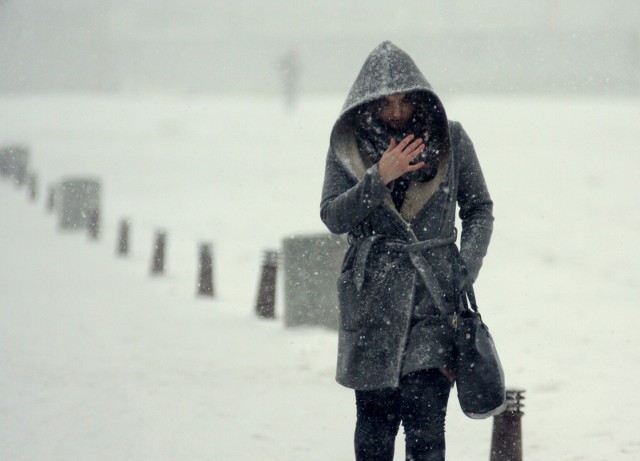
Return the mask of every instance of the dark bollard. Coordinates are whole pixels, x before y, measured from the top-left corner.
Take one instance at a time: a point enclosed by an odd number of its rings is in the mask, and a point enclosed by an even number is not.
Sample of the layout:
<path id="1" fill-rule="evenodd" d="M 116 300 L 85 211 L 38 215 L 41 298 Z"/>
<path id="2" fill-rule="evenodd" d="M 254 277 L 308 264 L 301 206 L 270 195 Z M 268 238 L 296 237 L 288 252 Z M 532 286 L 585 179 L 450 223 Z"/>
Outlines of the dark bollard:
<path id="1" fill-rule="evenodd" d="M 88 233 L 89 237 L 93 240 L 98 240 L 100 233 L 100 212 L 97 208 L 89 211 L 88 229 Z"/>
<path id="2" fill-rule="evenodd" d="M 164 273 L 165 257 L 166 237 L 166 233 L 162 231 L 156 232 L 156 238 L 154 244 L 153 254 L 152 265 L 151 271 L 152 275 L 158 275 Z"/>
<path id="3" fill-rule="evenodd" d="M 55 206 L 55 189 L 53 186 L 49 186 L 48 192 L 47 205 L 47 211 L 51 212 L 54 210 Z"/>
<path id="4" fill-rule="evenodd" d="M 116 254 L 120 256 L 125 256 L 129 254 L 129 242 L 130 224 L 127 219 L 123 219 L 120 223 L 117 245 Z"/>
<path id="5" fill-rule="evenodd" d="M 37 176 L 36 174 L 33 174 L 29 175 L 28 185 L 28 189 L 29 199 L 32 201 L 36 201 L 37 197 L 38 188 L 37 187 Z"/>
<path id="6" fill-rule="evenodd" d="M 278 251 L 265 251 L 262 267 L 262 271 L 256 306 L 256 313 L 261 318 L 270 319 L 275 318 L 275 306 L 276 280 L 278 260 Z"/>
<path id="7" fill-rule="evenodd" d="M 520 402 L 525 399 L 523 395 L 524 390 L 512 390 L 506 390 L 507 404 L 507 409 L 502 413 L 494 417 L 490 461 L 522 461 L 522 435 L 521 420 L 523 413 L 521 410 L 524 405 Z"/>
<path id="8" fill-rule="evenodd" d="M 215 295 L 213 280 L 213 264 L 211 248 L 210 244 L 200 244 L 199 263 L 199 276 L 197 288 L 197 294 L 200 296 L 214 297 Z"/>

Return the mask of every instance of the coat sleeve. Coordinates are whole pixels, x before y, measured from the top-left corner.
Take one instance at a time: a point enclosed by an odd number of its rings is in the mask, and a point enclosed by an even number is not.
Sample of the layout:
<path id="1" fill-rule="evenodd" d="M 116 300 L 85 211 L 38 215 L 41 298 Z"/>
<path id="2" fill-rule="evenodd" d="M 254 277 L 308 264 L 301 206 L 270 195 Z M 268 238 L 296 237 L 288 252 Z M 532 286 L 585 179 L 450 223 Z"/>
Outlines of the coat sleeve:
<path id="1" fill-rule="evenodd" d="M 457 198 L 460 209 L 459 214 L 462 224 L 462 228 L 460 248 L 460 255 L 467 272 L 468 279 L 471 283 L 475 282 L 482 265 L 483 259 L 487 252 L 493 229 L 493 205 L 472 141 L 460 124 L 456 123 L 456 127 L 459 131 L 458 137 L 458 144 L 460 164 Z"/>
<path id="2" fill-rule="evenodd" d="M 333 150 L 331 148 L 327 156 L 321 203 L 321 219 L 332 233 L 339 234 L 348 232 L 356 227 L 361 222 L 377 207 L 381 204 L 389 191 L 380 179 L 377 163 L 369 168 L 365 173 L 362 179 L 358 181 L 346 172 L 343 166 L 339 163 Z"/>

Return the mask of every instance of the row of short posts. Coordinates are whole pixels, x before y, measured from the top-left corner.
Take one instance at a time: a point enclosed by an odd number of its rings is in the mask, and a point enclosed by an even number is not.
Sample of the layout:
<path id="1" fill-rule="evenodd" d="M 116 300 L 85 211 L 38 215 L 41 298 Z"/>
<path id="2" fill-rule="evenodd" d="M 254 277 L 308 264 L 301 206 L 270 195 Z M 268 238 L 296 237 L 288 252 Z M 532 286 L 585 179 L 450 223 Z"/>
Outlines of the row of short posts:
<path id="1" fill-rule="evenodd" d="M 523 414 L 522 410 L 525 390 L 508 389 L 506 392 L 507 406 L 506 410 L 498 415 L 494 416 L 491 448 L 490 461 L 522 461 L 522 427 L 521 422 Z"/>
<path id="2" fill-rule="evenodd" d="M 266 319 L 275 318 L 275 307 L 277 272 L 279 256 L 278 251 L 270 250 L 264 252 L 256 305 L 256 313 L 258 317 Z M 215 297 L 214 270 L 212 246 L 208 243 L 200 243 L 199 249 L 198 276 L 196 292 L 198 296 L 209 297 Z M 150 271 L 152 275 L 162 275 L 165 271 L 167 239 L 167 231 L 159 230 L 155 233 L 152 250 L 152 258 Z M 131 224 L 128 219 L 121 219 L 119 226 L 116 247 L 116 254 L 121 257 L 126 257 L 130 250 L 130 243 Z M 89 227 L 89 235 L 96 240 L 99 236 L 99 213 L 97 209 L 91 216 Z"/>
<path id="3" fill-rule="evenodd" d="M 207 243 L 202 243 L 199 247 L 198 278 L 196 291 L 198 296 L 215 297 L 213 265 L 213 258 L 211 245 Z M 167 242 L 167 232 L 163 230 L 158 230 L 155 234 L 152 251 L 151 272 L 152 275 L 162 275 L 165 271 L 166 250 Z M 116 252 L 118 256 L 128 256 L 129 250 L 130 222 L 124 218 L 120 223 L 117 244 Z"/>
<path id="4" fill-rule="evenodd" d="M 275 319 L 275 307 L 277 272 L 279 256 L 278 252 L 274 250 L 264 251 L 255 309 L 257 316 L 264 319 Z M 196 292 L 198 296 L 215 297 L 212 245 L 203 242 L 199 247 L 198 279 Z M 151 275 L 162 275 L 165 270 L 167 235 L 166 231 L 160 230 L 155 233 L 153 245 L 151 268 Z M 126 257 L 130 250 L 130 240 L 131 224 L 128 219 L 122 219 L 119 224 L 116 246 L 116 254 L 120 257 Z M 101 232 L 101 222 L 100 211 L 98 207 L 86 211 L 86 225 L 89 238 L 93 240 L 99 239 Z M 17 184 L 27 183 L 28 195 L 31 201 L 36 201 L 38 194 L 38 176 L 34 174 L 29 174 Z M 53 213 L 57 205 L 56 186 L 49 186 L 46 199 L 46 210 Z M 87 190 L 99 192 L 99 185 L 91 181 L 65 184 L 66 187 L 76 187 L 83 191 Z"/>
<path id="5" fill-rule="evenodd" d="M 258 317 L 265 319 L 275 319 L 275 307 L 277 272 L 279 256 L 277 251 L 271 250 L 264 252 L 255 310 Z M 215 297 L 213 256 L 211 246 L 207 243 L 201 243 L 199 249 L 199 258 L 197 292 L 197 296 Z M 166 239 L 166 231 L 157 231 L 154 242 L 151 273 L 155 275 L 163 274 L 164 270 Z M 129 226 L 127 222 L 123 221 L 120 228 L 120 235 L 118 241 L 118 254 L 125 254 L 128 250 L 128 242 Z"/>
<path id="6" fill-rule="evenodd" d="M 197 294 L 203 296 L 214 297 L 213 282 L 213 260 L 210 245 L 206 244 L 201 244 L 200 249 L 200 254 L 198 287 Z M 166 249 L 167 233 L 163 230 L 158 230 L 155 235 L 153 245 L 151 269 L 151 275 L 160 275 L 164 273 L 165 269 Z M 116 254 L 121 257 L 126 257 L 129 253 L 130 230 L 131 224 L 128 219 L 121 219 L 119 226 L 116 248 Z M 85 212 L 88 216 L 87 222 L 88 236 L 93 240 L 99 239 L 101 227 L 99 208 L 96 207 Z M 56 191 L 55 187 L 50 187 L 47 202 L 47 210 L 51 212 L 55 209 L 56 203 Z"/>

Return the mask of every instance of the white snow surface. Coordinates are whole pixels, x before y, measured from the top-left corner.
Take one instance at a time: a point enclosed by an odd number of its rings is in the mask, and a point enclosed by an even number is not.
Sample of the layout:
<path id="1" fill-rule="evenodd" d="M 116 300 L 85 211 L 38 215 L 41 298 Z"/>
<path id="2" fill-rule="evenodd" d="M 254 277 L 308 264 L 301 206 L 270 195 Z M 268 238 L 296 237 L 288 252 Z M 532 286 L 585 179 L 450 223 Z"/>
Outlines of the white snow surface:
<path id="1" fill-rule="evenodd" d="M 337 333 L 319 328 L 284 328 L 280 292 L 275 321 L 258 320 L 253 314 L 262 251 L 277 247 L 287 235 L 324 231 L 318 210 L 329 132 L 342 104 L 342 96 L 306 97 L 294 113 L 286 113 L 278 99 L 233 97 L 88 95 L 1 96 L 0 145 L 23 142 L 32 148 L 31 164 L 41 180 L 38 201 L 29 202 L 26 191 L 0 179 L 0 460 L 110 460 L 306 460 L 351 460 L 355 408 L 352 392 L 333 382 Z M 495 205 L 495 233 L 476 288 L 483 319 L 490 327 L 502 358 L 509 387 L 525 389 L 527 398 L 522 421 L 525 460 L 640 460 L 640 420 L 638 328 L 639 324 L 640 214 L 637 210 L 640 133 L 640 100 L 614 99 L 467 97 L 443 101 L 450 117 L 461 121 L 475 143 Z M 99 177 L 103 186 L 103 234 L 97 243 L 82 233 L 59 232 L 54 216 L 45 210 L 46 186 L 73 175 Z M 453 389 L 447 423 L 448 460 L 488 459 L 492 422 L 468 420 L 460 410 Z M 213 242 L 217 297 L 213 300 L 195 297 L 197 244 Z M 149 276 L 152 235 L 157 228 L 168 231 L 167 274 Z M 115 257 L 117 222 L 126 216 L 132 221 L 132 254 L 127 258 Z M 403 441 L 399 434 L 396 459 L 403 459 Z"/>

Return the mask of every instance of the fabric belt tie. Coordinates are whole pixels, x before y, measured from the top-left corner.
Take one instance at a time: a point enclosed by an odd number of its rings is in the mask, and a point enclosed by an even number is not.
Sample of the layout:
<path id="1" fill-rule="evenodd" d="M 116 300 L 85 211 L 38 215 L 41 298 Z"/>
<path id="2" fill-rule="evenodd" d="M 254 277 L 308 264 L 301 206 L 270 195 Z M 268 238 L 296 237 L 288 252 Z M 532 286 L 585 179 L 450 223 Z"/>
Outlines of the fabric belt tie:
<path id="1" fill-rule="evenodd" d="M 354 282 L 357 290 L 360 291 L 364 283 L 366 263 L 370 252 L 374 244 L 380 240 L 384 240 L 387 247 L 394 249 L 398 249 L 407 252 L 414 267 L 420 276 L 427 290 L 432 297 L 435 305 L 441 310 L 445 304 L 444 293 L 432 269 L 422 253 L 425 250 L 443 246 L 455 243 L 457 236 L 455 229 L 451 236 L 442 238 L 435 238 L 423 241 L 409 243 L 399 240 L 391 240 L 382 235 L 374 235 L 356 239 L 357 252 L 354 265 Z"/>

